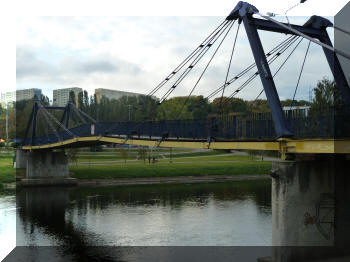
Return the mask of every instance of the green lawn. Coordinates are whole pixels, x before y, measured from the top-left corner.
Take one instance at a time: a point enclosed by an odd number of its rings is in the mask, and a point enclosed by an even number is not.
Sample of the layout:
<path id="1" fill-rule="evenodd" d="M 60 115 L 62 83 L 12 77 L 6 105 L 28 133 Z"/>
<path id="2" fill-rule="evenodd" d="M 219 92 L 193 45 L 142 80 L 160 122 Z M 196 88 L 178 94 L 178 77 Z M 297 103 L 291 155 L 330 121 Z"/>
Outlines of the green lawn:
<path id="1" fill-rule="evenodd" d="M 81 153 L 77 155 L 77 162 L 88 162 L 109 161 L 118 161 L 125 160 L 120 156 L 120 152 L 116 152 L 113 154 L 106 152 L 100 152 L 93 154 L 86 155 L 88 154 L 81 154 Z M 223 150 L 209 150 L 211 151 L 197 152 L 190 152 L 186 153 L 182 152 L 176 154 L 172 154 L 171 158 L 174 159 L 188 157 L 194 157 L 198 156 L 202 157 L 207 156 L 216 156 L 224 154 L 228 154 L 228 152 Z M 161 161 L 164 159 L 161 154 L 170 152 L 159 152 L 158 149 L 153 151 L 152 155 L 156 156 L 157 160 Z M 136 160 L 138 155 L 136 152 L 129 152 L 127 160 Z M 253 159 L 245 156 L 241 158 L 236 160 L 246 160 Z M 165 159 L 170 159 L 170 155 L 164 155 Z M 145 160 L 148 161 L 148 152 Z M 75 161 L 70 161 L 73 162 Z"/>
<path id="2" fill-rule="evenodd" d="M 228 155 L 224 154 L 226 155 L 219 155 L 205 156 L 191 157 L 193 156 L 187 157 L 182 157 L 174 158 L 173 161 L 174 163 L 179 162 L 199 162 L 218 161 L 251 161 L 259 159 L 257 158 L 248 156 L 236 155 Z M 169 159 L 161 159 L 158 161 L 163 162 L 169 162 Z"/>
<path id="3" fill-rule="evenodd" d="M 73 177 L 81 179 L 106 179 L 127 177 L 174 176 L 178 176 L 227 175 L 252 174 L 269 174 L 271 169 L 271 162 L 253 161 L 251 157 L 247 156 L 227 155 L 226 151 L 208 151 L 206 152 L 194 152 L 186 154 L 181 154 L 174 156 L 172 163 L 169 163 L 169 159 L 159 158 L 158 162 L 154 164 L 149 164 L 146 160 L 146 164 L 142 161 L 129 161 L 126 164 L 122 162 L 107 166 L 69 166 Z M 12 165 L 13 155 L 0 154 L 0 184 L 5 183 L 15 182 L 16 171 Z M 80 158 L 77 161 L 100 161 L 117 160 L 117 159 L 98 157 L 91 157 L 90 159 Z M 24 170 L 16 170 L 21 173 Z"/>
<path id="4" fill-rule="evenodd" d="M 15 182 L 15 177 L 16 171 L 13 167 L 12 161 L 13 159 L 13 155 L 11 154 L 1 154 L 0 152 L 0 184 L 5 183 Z"/>
<path id="5" fill-rule="evenodd" d="M 160 162 L 155 164 L 132 163 L 122 164 L 120 163 L 115 165 L 107 166 L 71 166 L 70 169 L 73 177 L 81 179 L 107 179 L 133 177 L 149 177 L 154 176 L 158 177 L 163 176 L 184 176 L 227 175 L 252 174 L 269 174 L 271 169 L 271 162 L 249 161 L 240 162 L 214 163 L 199 162 L 177 163 Z"/>

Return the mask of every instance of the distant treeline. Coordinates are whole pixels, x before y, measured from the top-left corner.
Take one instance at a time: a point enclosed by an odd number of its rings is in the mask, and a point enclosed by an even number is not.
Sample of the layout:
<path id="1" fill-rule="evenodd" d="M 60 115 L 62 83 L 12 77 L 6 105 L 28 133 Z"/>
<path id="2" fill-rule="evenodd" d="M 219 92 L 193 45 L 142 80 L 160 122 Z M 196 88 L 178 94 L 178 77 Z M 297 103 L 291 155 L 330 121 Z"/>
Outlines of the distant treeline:
<path id="1" fill-rule="evenodd" d="M 223 99 L 219 98 L 209 101 L 202 96 L 180 97 L 174 97 L 167 100 L 160 104 L 158 100 L 150 96 L 128 97 L 125 96 L 117 100 L 104 97 L 103 96 L 98 104 L 95 96 L 88 96 L 87 92 L 83 91 L 76 98 L 73 92 L 70 93 L 70 100 L 81 110 L 85 112 L 93 118 L 100 122 L 121 121 L 163 120 L 192 119 L 204 118 L 214 114 L 244 113 L 257 112 L 268 112 L 269 108 L 267 100 L 261 99 L 254 101 L 248 101 L 238 98 L 231 98 L 223 97 Z M 280 102 L 282 106 L 300 106 L 311 105 L 311 111 L 322 111 L 323 109 L 334 105 L 336 100 L 334 82 L 327 79 L 320 80 L 314 90 L 314 98 L 311 103 L 305 100 L 293 101 L 289 99 Z M 16 102 L 13 107 L 8 109 L 9 119 L 9 138 L 20 138 L 24 136 L 25 129 L 33 107 L 33 100 L 25 100 Z M 5 138 L 5 111 L 0 105 L 0 138 Z M 40 100 L 43 105 L 49 105 L 49 99 L 43 95 Z M 48 128 L 47 122 L 43 119 L 38 124 Z M 61 117 L 62 111 L 53 113 L 59 120 Z"/>

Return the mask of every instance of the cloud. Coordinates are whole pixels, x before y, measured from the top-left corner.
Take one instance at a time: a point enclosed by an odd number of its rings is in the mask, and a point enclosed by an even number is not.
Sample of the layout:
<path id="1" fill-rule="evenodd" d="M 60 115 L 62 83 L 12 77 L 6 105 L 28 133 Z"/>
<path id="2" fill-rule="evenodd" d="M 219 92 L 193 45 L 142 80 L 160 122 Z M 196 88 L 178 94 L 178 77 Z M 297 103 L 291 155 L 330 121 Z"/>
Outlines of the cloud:
<path id="1" fill-rule="evenodd" d="M 17 67 L 16 65 L 17 80 L 21 82 L 34 80 L 39 81 L 52 81 L 67 84 L 71 81 L 81 80 L 82 78 L 91 77 L 95 74 L 128 74 L 137 75 L 142 71 L 140 67 L 136 65 L 119 59 L 115 57 L 111 57 L 109 58 L 102 54 L 95 54 L 97 55 L 87 57 L 83 56 L 58 56 L 59 60 L 55 61 L 47 60 L 40 58 L 43 54 L 39 49 L 26 46 L 17 46 L 17 52 L 16 59 Z M 45 56 L 49 57 L 50 53 Z"/>
<path id="2" fill-rule="evenodd" d="M 18 20 L 17 31 L 17 88 L 28 88 L 34 86 L 44 87 L 43 92 L 50 96 L 53 87 L 79 86 L 87 90 L 91 94 L 95 88 L 108 88 L 134 92 L 147 93 L 159 83 L 219 25 L 224 18 L 220 17 L 34 17 L 23 17 Z M 236 24 L 215 57 L 194 93 L 207 95 L 224 83 L 236 28 Z M 330 72 L 321 48 L 312 45 L 298 91 L 297 98 L 307 98 L 309 86 L 315 86 L 317 81 L 324 76 L 330 76 Z M 276 86 L 281 97 L 289 98 L 293 92 L 300 69 L 305 50 L 306 41 L 304 41 L 276 78 Z M 229 78 L 231 78 L 254 61 L 243 25 L 241 27 L 239 37 L 233 58 Z M 215 49 L 215 45 L 178 87 L 171 95 L 187 95 L 194 85 Z M 286 35 L 261 32 L 260 36 L 266 52 L 285 38 Z M 246 99 L 254 99 L 263 86 L 258 78 L 237 95 Z M 292 23 L 302 24 L 308 19 L 305 17 L 290 17 Z M 230 94 L 234 90 L 246 79 L 242 79 L 233 85 L 227 88 L 226 94 Z M 161 97 L 171 85 L 171 80 L 169 86 L 165 86 L 156 95 Z M 282 60 L 276 60 L 276 64 L 270 65 L 273 73 Z"/>

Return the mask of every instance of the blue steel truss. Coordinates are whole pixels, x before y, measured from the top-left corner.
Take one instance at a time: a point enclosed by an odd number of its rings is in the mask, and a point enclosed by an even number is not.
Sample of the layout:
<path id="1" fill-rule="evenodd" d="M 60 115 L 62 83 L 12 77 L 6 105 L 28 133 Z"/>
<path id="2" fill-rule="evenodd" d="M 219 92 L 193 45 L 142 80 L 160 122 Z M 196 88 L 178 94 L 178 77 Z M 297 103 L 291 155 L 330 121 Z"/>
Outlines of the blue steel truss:
<path id="1" fill-rule="evenodd" d="M 283 113 L 279 98 L 269 65 L 266 59 L 265 53 L 258 34 L 258 30 L 262 30 L 294 35 L 295 33 L 277 24 L 270 21 L 254 18 L 253 15 L 259 12 L 256 7 L 246 2 L 240 1 L 226 19 L 243 21 L 248 38 L 260 76 L 269 105 L 271 111 L 277 138 L 282 137 L 292 137 L 293 133 L 290 126 Z M 334 52 L 323 47 L 323 50 L 335 80 L 337 88 L 342 98 L 347 111 L 350 116 L 350 90 L 345 75 L 337 57 Z M 326 30 L 328 26 L 334 26 L 330 21 L 322 17 L 316 16 L 312 16 L 303 26 L 286 24 L 285 25 L 294 29 L 306 35 L 317 39 L 322 43 L 332 46 L 329 36 Z"/>

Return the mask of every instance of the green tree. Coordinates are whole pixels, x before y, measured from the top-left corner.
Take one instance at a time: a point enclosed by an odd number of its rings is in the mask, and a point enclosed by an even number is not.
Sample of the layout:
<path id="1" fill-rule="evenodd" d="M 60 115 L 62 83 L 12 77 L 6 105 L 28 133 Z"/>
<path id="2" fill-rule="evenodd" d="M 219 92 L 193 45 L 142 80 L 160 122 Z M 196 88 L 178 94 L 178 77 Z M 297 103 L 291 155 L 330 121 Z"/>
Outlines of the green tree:
<path id="1" fill-rule="evenodd" d="M 210 107 L 207 99 L 203 98 L 203 96 L 192 96 L 188 97 L 174 97 L 167 100 L 162 103 L 157 109 L 157 120 L 166 120 L 187 119 L 202 118 L 207 116 L 210 111 Z"/>
<path id="2" fill-rule="evenodd" d="M 69 94 L 69 101 L 73 103 L 75 106 L 76 104 L 76 100 L 74 91 L 70 91 Z"/>
<path id="3" fill-rule="evenodd" d="M 249 101 L 248 105 L 250 113 L 251 112 L 268 112 L 270 111 L 268 103 L 268 101 L 264 99 L 258 99 L 254 101 Z"/>
<path id="4" fill-rule="evenodd" d="M 128 150 L 127 150 L 124 148 L 120 148 L 120 155 L 124 160 L 125 162 L 125 164 L 128 158 Z"/>
<path id="5" fill-rule="evenodd" d="M 221 101 L 221 97 L 218 97 L 213 100 L 211 104 L 212 109 L 212 113 L 221 113 L 225 114 L 234 113 L 247 113 L 248 111 L 248 103 L 242 99 L 231 97 L 233 98 L 223 97 Z"/>
<path id="6" fill-rule="evenodd" d="M 145 164 L 146 158 L 146 154 L 147 152 L 145 147 L 142 146 L 138 148 L 138 159 L 142 159 L 144 162 Z"/>
<path id="7" fill-rule="evenodd" d="M 321 113 L 326 112 L 330 110 L 330 108 L 336 107 L 337 109 L 341 109 L 342 105 L 341 97 L 340 96 L 337 91 L 335 82 L 330 80 L 326 78 L 321 79 L 323 80 L 318 81 L 316 88 L 313 89 L 314 93 L 314 97 L 311 105 L 310 112 L 311 114 L 316 113 Z"/>
<path id="8" fill-rule="evenodd" d="M 71 148 L 67 150 L 66 151 L 68 155 L 69 161 L 73 163 L 74 162 L 77 166 L 78 153 L 78 149 L 76 148 Z"/>

